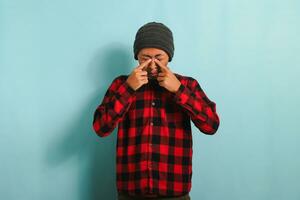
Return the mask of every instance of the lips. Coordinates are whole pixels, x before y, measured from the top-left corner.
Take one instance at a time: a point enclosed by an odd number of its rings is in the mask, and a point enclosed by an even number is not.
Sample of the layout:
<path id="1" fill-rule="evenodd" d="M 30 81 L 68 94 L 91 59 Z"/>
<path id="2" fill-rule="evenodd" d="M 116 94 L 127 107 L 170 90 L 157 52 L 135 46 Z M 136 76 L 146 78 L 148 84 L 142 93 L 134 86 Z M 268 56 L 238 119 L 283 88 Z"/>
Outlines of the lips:
<path id="1" fill-rule="evenodd" d="M 150 79 L 154 79 L 157 78 L 157 74 L 148 74 L 148 78 Z"/>
<path id="2" fill-rule="evenodd" d="M 152 73 L 149 75 L 153 76 L 157 76 L 159 74 L 156 73 Z"/>

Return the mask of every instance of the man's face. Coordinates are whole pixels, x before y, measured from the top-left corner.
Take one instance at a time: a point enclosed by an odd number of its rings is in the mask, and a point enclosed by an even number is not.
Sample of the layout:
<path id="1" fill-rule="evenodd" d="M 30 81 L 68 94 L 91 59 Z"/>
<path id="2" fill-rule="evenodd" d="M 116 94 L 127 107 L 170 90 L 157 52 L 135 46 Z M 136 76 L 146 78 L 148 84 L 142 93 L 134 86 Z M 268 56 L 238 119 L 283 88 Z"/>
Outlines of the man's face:
<path id="1" fill-rule="evenodd" d="M 151 78 L 155 78 L 157 77 L 159 72 L 160 72 L 160 67 L 154 62 L 154 58 L 158 59 L 164 66 L 167 66 L 168 64 L 169 59 L 168 54 L 164 51 L 160 49 L 156 48 L 144 48 L 140 50 L 137 56 L 138 58 L 139 64 L 140 64 L 146 61 L 150 58 L 152 59 L 148 66 L 147 66 L 142 70 L 146 70 L 148 72 L 148 76 L 151 80 Z"/>

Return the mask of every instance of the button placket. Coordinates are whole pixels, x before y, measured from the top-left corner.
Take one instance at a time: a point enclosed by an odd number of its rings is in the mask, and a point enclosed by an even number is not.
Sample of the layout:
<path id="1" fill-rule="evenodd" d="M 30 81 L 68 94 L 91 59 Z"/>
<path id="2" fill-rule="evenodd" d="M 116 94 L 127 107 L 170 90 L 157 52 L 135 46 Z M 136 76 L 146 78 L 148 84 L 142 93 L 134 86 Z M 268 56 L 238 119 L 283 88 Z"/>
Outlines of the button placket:
<path id="1" fill-rule="evenodd" d="M 149 144 L 149 149 L 151 153 L 153 150 L 152 146 L 153 148 L 151 141 Z"/>

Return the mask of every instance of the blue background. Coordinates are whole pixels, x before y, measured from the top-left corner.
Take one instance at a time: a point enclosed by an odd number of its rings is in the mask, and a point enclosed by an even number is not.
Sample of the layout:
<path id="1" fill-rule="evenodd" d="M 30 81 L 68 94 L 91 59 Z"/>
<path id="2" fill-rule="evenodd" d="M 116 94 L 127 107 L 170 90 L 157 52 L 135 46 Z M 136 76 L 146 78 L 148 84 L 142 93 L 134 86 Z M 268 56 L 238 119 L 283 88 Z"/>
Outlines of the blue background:
<path id="1" fill-rule="evenodd" d="M 108 1 L 34 0 L 20 1 L 0 0 L 0 154 L 0 200 L 55 200 L 68 199 L 77 200 L 116 199 L 115 178 L 115 145 L 117 128 L 109 137 L 100 138 L 92 130 L 93 113 L 113 79 L 120 74 L 129 74 L 137 64 L 133 57 L 132 49 L 135 33 L 140 26 L 151 21 L 163 22 L 172 29 L 174 35 L 175 51 L 174 59 L 169 65 L 172 71 L 196 78 L 210 99 L 216 103 L 221 122 L 217 133 L 213 136 L 204 135 L 193 125 L 194 150 L 193 159 L 193 179 L 191 197 L 198 200 L 267 200 L 300 200 L 299 118 L 300 91 L 299 87 L 300 41 L 299 36 L 300 2 L 296 0 L 279 1 L 275 0 L 261 0 L 244 1 L 239 0 L 179 1 L 170 0 L 156 1 L 112 0 Z"/>

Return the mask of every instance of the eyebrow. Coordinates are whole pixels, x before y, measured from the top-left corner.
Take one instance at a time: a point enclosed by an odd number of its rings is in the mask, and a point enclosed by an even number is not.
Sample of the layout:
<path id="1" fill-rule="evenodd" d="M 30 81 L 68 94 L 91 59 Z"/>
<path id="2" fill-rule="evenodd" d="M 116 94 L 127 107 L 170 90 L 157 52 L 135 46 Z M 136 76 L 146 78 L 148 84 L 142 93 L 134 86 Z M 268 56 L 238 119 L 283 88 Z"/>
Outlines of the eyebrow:
<path id="1" fill-rule="evenodd" d="M 151 56 L 146 54 L 142 54 L 143 57 L 147 57 L 151 58 Z M 155 57 L 159 57 L 164 55 L 162 54 L 159 54 L 155 55 Z"/>

